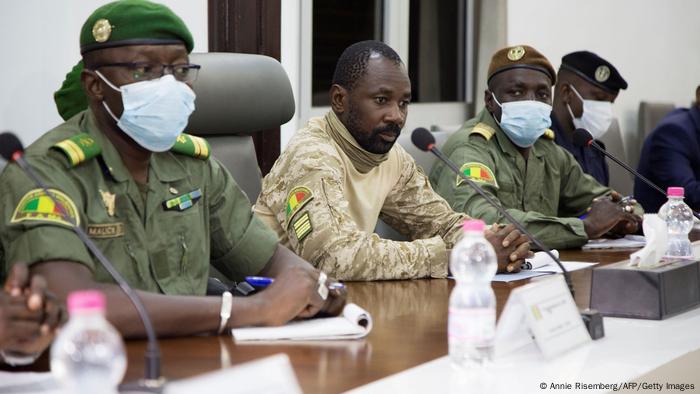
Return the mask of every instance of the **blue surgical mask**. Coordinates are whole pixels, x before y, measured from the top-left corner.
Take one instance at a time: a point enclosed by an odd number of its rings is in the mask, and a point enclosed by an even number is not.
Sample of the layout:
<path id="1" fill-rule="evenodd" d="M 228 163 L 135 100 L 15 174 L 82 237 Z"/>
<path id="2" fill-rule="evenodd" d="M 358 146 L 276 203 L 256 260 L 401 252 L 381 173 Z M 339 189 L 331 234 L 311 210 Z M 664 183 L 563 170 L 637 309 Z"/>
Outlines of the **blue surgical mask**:
<path id="1" fill-rule="evenodd" d="M 551 125 L 551 116 L 552 106 L 541 102 L 532 100 L 507 102 L 502 104 L 497 100 L 495 95 L 492 93 L 493 98 L 501 108 L 501 118 L 500 122 L 496 121 L 512 142 L 516 145 L 522 148 L 526 148 L 532 146 L 544 133 Z"/>
<path id="2" fill-rule="evenodd" d="M 122 115 L 118 119 L 105 102 L 101 102 L 106 110 L 117 123 L 118 127 L 143 148 L 153 152 L 162 152 L 170 150 L 187 125 L 189 117 L 195 108 L 194 101 L 196 96 L 192 89 L 186 84 L 176 80 L 172 75 L 167 74 L 158 79 L 132 83 L 117 87 L 105 78 L 99 71 L 95 71 L 110 87 L 117 91 L 121 92 L 123 107 Z"/>

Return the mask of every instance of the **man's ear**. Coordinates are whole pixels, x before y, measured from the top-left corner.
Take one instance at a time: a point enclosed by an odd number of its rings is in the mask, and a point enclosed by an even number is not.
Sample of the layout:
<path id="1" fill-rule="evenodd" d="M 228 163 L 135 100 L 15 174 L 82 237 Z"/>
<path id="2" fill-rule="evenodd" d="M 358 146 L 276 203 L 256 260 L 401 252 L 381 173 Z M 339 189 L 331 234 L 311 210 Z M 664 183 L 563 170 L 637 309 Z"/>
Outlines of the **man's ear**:
<path id="1" fill-rule="evenodd" d="M 494 113 L 497 109 L 497 105 L 494 100 L 492 92 L 488 89 L 487 88 L 484 92 L 484 100 L 485 106 L 489 112 Z"/>
<path id="2" fill-rule="evenodd" d="M 696 89 L 696 106 L 700 107 L 700 85 L 698 85 L 698 87 Z"/>
<path id="3" fill-rule="evenodd" d="M 102 84 L 98 75 L 92 70 L 87 69 L 83 69 L 80 77 L 83 88 L 85 92 L 88 97 L 88 101 L 96 101 L 100 102 L 104 100 L 104 94 L 103 89 L 104 85 Z"/>
<path id="4" fill-rule="evenodd" d="M 562 103 L 567 104 L 571 104 L 571 97 L 573 93 L 572 88 L 571 90 L 571 85 L 567 83 L 563 83 L 560 89 L 559 94 L 561 94 Z"/>
<path id="5" fill-rule="evenodd" d="M 331 105 L 331 107 L 336 114 L 343 114 L 347 109 L 347 98 L 349 93 L 346 89 L 341 86 L 337 84 L 333 84 L 330 89 L 329 93 Z"/>

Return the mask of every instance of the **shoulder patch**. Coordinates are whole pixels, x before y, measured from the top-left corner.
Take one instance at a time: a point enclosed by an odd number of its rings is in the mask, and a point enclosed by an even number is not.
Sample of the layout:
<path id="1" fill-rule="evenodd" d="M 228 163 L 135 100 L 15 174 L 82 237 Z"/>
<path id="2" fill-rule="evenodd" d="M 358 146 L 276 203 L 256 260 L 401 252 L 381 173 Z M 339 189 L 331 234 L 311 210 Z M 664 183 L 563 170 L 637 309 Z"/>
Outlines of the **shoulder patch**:
<path id="1" fill-rule="evenodd" d="M 550 140 L 554 140 L 555 139 L 555 135 L 553 130 L 549 129 L 546 129 L 543 135 L 543 137 Z"/>
<path id="2" fill-rule="evenodd" d="M 496 179 L 492 170 L 485 165 L 481 163 L 475 162 L 469 162 L 461 165 L 460 171 L 464 174 L 471 180 L 477 183 L 484 183 L 492 185 L 498 187 Z M 456 186 L 458 186 L 464 182 L 462 178 L 458 176 L 456 182 Z"/>
<path id="3" fill-rule="evenodd" d="M 85 133 L 81 133 L 70 138 L 54 144 L 51 148 L 59 151 L 67 157 L 71 166 L 74 167 L 86 161 L 95 157 L 101 153 L 101 148 L 91 136 Z"/>
<path id="4" fill-rule="evenodd" d="M 210 156 L 211 151 L 209 143 L 203 138 L 183 133 L 177 138 L 175 145 L 170 149 L 173 152 L 203 160 L 207 160 Z"/>
<path id="5" fill-rule="evenodd" d="M 292 225 L 294 230 L 294 233 L 296 237 L 298 242 L 300 242 L 308 235 L 312 232 L 312 226 L 308 212 L 306 212 L 294 221 Z"/>
<path id="6" fill-rule="evenodd" d="M 287 226 L 296 213 L 304 206 L 313 199 L 313 195 L 309 188 L 303 186 L 299 186 L 292 189 L 288 195 L 287 199 L 286 210 L 286 214 Z"/>
<path id="7" fill-rule="evenodd" d="M 482 122 L 480 122 L 475 125 L 473 129 L 469 131 L 469 134 L 477 134 L 483 136 L 487 141 L 491 139 L 495 133 L 495 130 L 490 126 Z"/>
<path id="8" fill-rule="evenodd" d="M 24 195 L 17 206 L 10 222 L 17 223 L 25 221 L 46 222 L 56 223 L 72 227 L 72 224 L 62 216 L 59 209 L 48 195 L 41 189 L 33 189 Z M 67 195 L 55 189 L 49 189 L 49 191 L 64 208 L 66 215 L 74 220 L 76 225 L 80 225 L 80 217 L 75 204 Z"/>

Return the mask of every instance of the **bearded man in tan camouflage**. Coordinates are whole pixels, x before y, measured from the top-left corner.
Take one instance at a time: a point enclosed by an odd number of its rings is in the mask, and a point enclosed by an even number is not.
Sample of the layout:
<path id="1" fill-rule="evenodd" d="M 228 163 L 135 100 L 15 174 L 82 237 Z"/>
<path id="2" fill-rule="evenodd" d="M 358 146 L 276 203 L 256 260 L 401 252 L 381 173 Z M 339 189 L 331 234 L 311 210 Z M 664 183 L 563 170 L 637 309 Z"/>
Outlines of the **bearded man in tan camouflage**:
<path id="1" fill-rule="evenodd" d="M 461 224 L 467 216 L 453 211 L 444 199 L 433 191 L 426 176 L 413 159 L 396 141 L 405 122 L 411 95 L 411 86 L 405 66 L 395 51 L 383 43 L 375 41 L 364 41 L 349 46 L 338 60 L 330 90 L 331 110 L 323 117 L 311 119 L 304 128 L 298 130 L 263 182 L 262 191 L 254 207 L 256 214 L 279 234 L 281 242 L 318 268 L 339 279 L 356 280 L 404 279 L 428 277 L 442 278 L 448 275 L 448 251 L 461 236 Z M 530 254 L 527 238 L 510 225 L 494 227 L 485 234 L 497 251 L 500 271 L 517 272 L 522 260 Z M 379 218 L 414 241 L 402 242 L 383 239 L 372 232 Z"/>

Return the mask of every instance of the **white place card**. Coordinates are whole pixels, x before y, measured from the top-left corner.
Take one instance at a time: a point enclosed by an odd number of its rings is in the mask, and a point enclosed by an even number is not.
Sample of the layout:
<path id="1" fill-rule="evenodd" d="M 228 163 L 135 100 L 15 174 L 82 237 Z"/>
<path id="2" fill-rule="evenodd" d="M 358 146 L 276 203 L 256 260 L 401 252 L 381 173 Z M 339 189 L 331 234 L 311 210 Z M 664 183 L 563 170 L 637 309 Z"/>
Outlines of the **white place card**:
<path id="1" fill-rule="evenodd" d="M 171 382 L 165 386 L 164 394 L 220 393 L 265 394 L 298 394 L 302 393 L 289 359 L 286 354 L 278 354 L 272 356 L 190 378 Z"/>
<path id="2" fill-rule="evenodd" d="M 556 275 L 542 280 L 538 280 L 512 290 L 497 325 L 495 347 L 496 357 L 502 356 L 522 347 L 534 341 L 546 359 L 550 359 L 591 340 L 576 306 L 562 275 Z"/>

